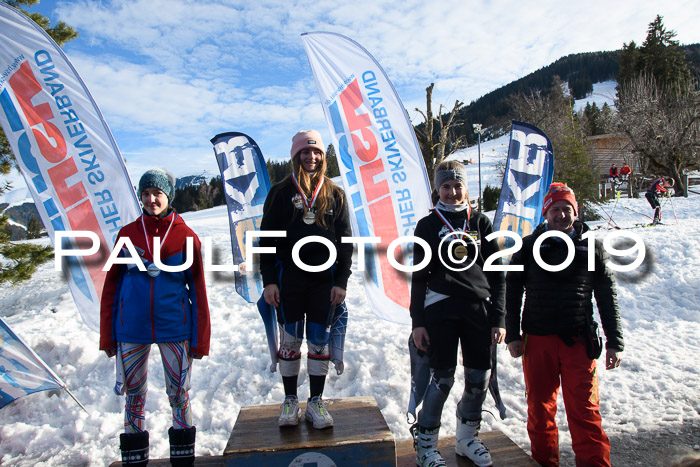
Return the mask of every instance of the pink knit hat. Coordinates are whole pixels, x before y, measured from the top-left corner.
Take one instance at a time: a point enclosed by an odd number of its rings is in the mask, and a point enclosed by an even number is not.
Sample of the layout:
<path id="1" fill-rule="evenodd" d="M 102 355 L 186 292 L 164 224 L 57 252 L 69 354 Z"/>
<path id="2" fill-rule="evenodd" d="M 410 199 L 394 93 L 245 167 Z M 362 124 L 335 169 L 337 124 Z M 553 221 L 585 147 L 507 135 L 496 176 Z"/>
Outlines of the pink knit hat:
<path id="1" fill-rule="evenodd" d="M 325 156 L 325 148 L 320 133 L 315 130 L 300 130 L 292 139 L 292 147 L 290 152 L 292 159 L 303 149 L 308 148 L 315 148 L 320 150 Z"/>

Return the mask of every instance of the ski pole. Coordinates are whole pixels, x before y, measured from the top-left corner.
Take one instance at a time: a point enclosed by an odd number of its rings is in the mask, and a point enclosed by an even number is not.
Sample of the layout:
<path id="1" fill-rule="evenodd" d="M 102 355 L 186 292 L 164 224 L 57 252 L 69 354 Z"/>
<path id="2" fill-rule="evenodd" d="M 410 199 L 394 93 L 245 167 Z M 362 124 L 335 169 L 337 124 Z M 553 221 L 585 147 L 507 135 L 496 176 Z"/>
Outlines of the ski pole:
<path id="1" fill-rule="evenodd" d="M 673 213 L 674 213 L 674 217 L 676 224 L 677 225 L 678 225 L 678 221 L 676 213 L 674 204 L 670 195 L 668 198 L 671 204 Z"/>
<path id="2" fill-rule="evenodd" d="M 607 211 L 601 206 L 598 206 L 598 209 L 600 209 L 604 215 L 605 216 L 606 216 L 610 219 L 611 217 Z M 619 228 L 619 227 L 615 221 L 613 220 L 614 227 Z M 602 226 L 601 227 L 602 229 Z"/>
<path id="3" fill-rule="evenodd" d="M 643 216 L 653 220 L 653 218 L 652 217 L 638 211 L 632 209 L 628 207 L 623 205 L 623 208 L 635 213 Z"/>
<path id="4" fill-rule="evenodd" d="M 615 201 L 613 209 L 608 221 L 606 228 L 608 231 L 610 227 L 610 223 L 614 214 L 615 210 L 620 198 L 621 192 L 622 191 L 616 191 L 616 201 Z"/>

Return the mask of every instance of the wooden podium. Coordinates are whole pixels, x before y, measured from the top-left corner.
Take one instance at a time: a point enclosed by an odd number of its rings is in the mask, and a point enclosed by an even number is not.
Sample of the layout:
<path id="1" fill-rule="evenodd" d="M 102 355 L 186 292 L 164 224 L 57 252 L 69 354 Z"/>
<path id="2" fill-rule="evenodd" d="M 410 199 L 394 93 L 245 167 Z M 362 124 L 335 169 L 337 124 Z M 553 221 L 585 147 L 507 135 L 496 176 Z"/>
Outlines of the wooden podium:
<path id="1" fill-rule="evenodd" d="M 307 466 L 322 467 L 358 465 L 367 466 L 396 466 L 396 456 L 394 439 L 373 397 L 354 397 L 336 400 L 326 400 L 328 409 L 335 421 L 334 427 L 318 431 L 304 419 L 305 402 L 299 402 L 303 417 L 297 427 L 277 427 L 277 420 L 280 409 L 280 404 L 242 407 L 224 452 L 225 465 L 259 467 L 267 465 L 282 466 Z"/>
<path id="2" fill-rule="evenodd" d="M 521 467 L 536 467 L 540 465 L 530 457 L 501 431 L 480 432 L 479 438 L 488 446 L 494 466 Z M 455 454 L 455 436 L 440 437 L 438 444 L 438 449 L 445 460 L 447 466 L 475 467 L 471 461 Z M 413 446 L 413 440 L 396 441 L 397 457 L 397 467 L 415 467 L 415 452 Z"/>
<path id="3" fill-rule="evenodd" d="M 415 467 L 415 453 L 411 439 L 396 442 L 373 397 L 353 397 L 327 401 L 327 406 L 335 421 L 335 427 L 317 431 L 304 417 L 306 402 L 300 402 L 302 417 L 297 427 L 278 427 L 277 422 L 280 410 L 280 404 L 249 406 L 242 407 L 222 456 L 204 456 L 195 458 L 195 466 L 260 467 L 327 467 L 370 466 Z M 494 466 L 529 467 L 538 465 L 519 447 L 500 431 L 481 432 L 480 437 L 490 449 Z M 454 450 L 455 438 L 451 436 L 439 439 L 439 449 L 449 466 L 474 466 L 472 462 L 456 455 Z M 165 467 L 170 465 L 169 459 L 151 459 L 148 466 Z M 109 467 L 119 467 L 122 463 L 116 462 Z"/>

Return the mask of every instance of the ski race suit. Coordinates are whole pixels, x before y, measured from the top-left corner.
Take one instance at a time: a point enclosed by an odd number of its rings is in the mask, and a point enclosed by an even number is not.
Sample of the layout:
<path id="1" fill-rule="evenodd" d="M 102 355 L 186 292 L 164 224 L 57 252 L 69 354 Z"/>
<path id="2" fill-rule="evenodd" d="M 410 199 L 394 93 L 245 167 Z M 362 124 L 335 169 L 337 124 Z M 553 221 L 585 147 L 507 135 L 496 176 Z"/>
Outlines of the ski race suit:
<path id="1" fill-rule="evenodd" d="M 468 253 L 463 262 L 455 261 L 449 258 L 448 247 L 453 253 L 453 258 L 458 259 L 454 252 L 457 244 L 450 245 L 450 241 L 460 237 L 453 235 L 440 244 L 441 240 L 451 232 L 435 211 L 418 221 L 414 235 L 428 242 L 432 256 L 428 265 L 412 275 L 410 310 L 413 328 L 426 327 L 430 341 L 428 352 L 433 378 L 426 393 L 422 408 L 418 415 L 418 424 L 423 427 L 433 428 L 439 426 L 443 405 L 454 382 L 458 348 L 461 342 L 461 347 L 466 378 L 464 393 L 458 407 L 458 416 L 472 420 L 481 420 L 481 405 L 485 397 L 491 365 L 491 327 L 504 327 L 504 300 L 505 284 L 502 272 L 483 272 L 484 261 L 499 250 L 496 240 L 486 242 L 485 237 L 493 232 L 492 222 L 484 215 L 465 209 L 457 212 L 440 211 L 455 230 L 466 231 L 475 242 L 465 238 Z M 415 244 L 413 265 L 421 264 L 425 256 L 423 248 Z M 476 258 L 474 265 L 462 271 L 452 271 L 442 263 L 439 256 L 452 269 L 463 269 Z M 470 373 L 479 374 L 478 381 L 469 381 Z M 493 263 L 500 264 L 500 258 Z"/>
<path id="2" fill-rule="evenodd" d="M 664 195 L 669 192 L 665 185 L 665 179 L 662 177 L 654 180 L 646 192 L 645 196 L 654 211 L 654 222 L 659 222 L 661 214 L 661 205 L 658 199 L 658 195 Z"/>
<path id="3" fill-rule="evenodd" d="M 153 267 L 154 237 L 161 237 L 160 259 L 163 264 L 169 266 L 179 266 L 185 263 L 188 255 L 193 261 L 189 268 L 180 272 L 160 271 L 154 276 L 145 271 L 140 271 L 135 264 L 114 264 L 107 273 L 101 299 L 100 350 L 117 349 L 117 367 L 123 371 L 122 380 L 117 382 L 115 392 L 127 395 L 126 402 L 125 428 L 127 432 L 143 432 L 148 354 L 152 343 L 157 343 L 160 349 L 165 373 L 166 388 L 173 413 L 173 427 L 178 428 L 190 428 L 192 421 L 188 395 L 192 354 L 199 357 L 208 355 L 210 340 L 210 319 L 199 239 L 176 212 L 172 211 L 162 219 L 145 214 L 119 231 L 117 238 L 128 237 L 145 265 Z M 185 246 L 187 237 L 193 238 L 193 250 L 188 253 Z M 119 257 L 131 257 L 126 248 L 122 248 Z"/>
<path id="4" fill-rule="evenodd" d="M 623 351 L 623 340 L 613 275 L 606 265 L 608 257 L 599 240 L 595 241 L 595 270 L 588 271 L 588 241 L 581 237 L 589 228 L 577 220 L 571 234 L 575 249 L 574 261 L 562 271 L 550 272 L 543 269 L 534 259 L 533 246 L 538 237 L 547 231 L 546 223 L 540 224 L 531 235 L 524 238 L 522 248 L 512 256 L 510 265 L 524 265 L 524 272 L 508 271 L 506 278 L 506 343 L 522 339 L 523 368 L 527 394 L 528 416 L 527 427 L 531 443 L 532 457 L 543 466 L 559 466 L 558 431 L 555 418 L 560 380 L 572 442 L 578 465 L 610 466 L 610 443 L 601 426 L 596 359 L 600 352 L 591 297 L 595 297 L 606 339 L 606 348 Z M 539 250 L 543 262 L 552 265 L 562 264 L 567 257 L 568 249 L 563 239 L 551 237 L 543 241 Z M 524 291 L 525 302 L 521 312 Z"/>
<path id="5" fill-rule="evenodd" d="M 276 254 L 260 254 L 260 268 L 264 286 L 275 284 L 279 287 L 280 303 L 277 309 L 277 319 L 281 329 L 281 339 L 279 352 L 281 376 L 297 376 L 299 369 L 301 340 L 304 335 L 304 318 L 308 345 L 309 375 L 324 376 L 328 373 L 329 353 L 329 330 L 334 309 L 330 302 L 330 292 L 333 285 L 346 289 L 351 270 L 353 245 L 349 243 L 341 243 L 341 238 L 352 236 L 347 204 L 342 188 L 333 189 L 333 201 L 325 212 L 328 228 L 324 229 L 316 223 L 306 224 L 303 220 L 303 202 L 290 176 L 272 187 L 265 201 L 260 231 L 284 231 L 286 236 L 273 238 L 265 237 L 260 239 L 260 247 L 276 247 Z M 320 272 L 308 272 L 301 269 L 292 259 L 292 249 L 297 242 L 309 236 L 320 236 L 330 241 L 337 251 L 337 259 L 332 267 Z M 299 256 L 302 263 L 309 266 L 317 266 L 325 263 L 329 257 L 329 248 L 318 242 L 310 242 L 300 249 Z M 326 178 L 323 183 L 331 182 Z"/>

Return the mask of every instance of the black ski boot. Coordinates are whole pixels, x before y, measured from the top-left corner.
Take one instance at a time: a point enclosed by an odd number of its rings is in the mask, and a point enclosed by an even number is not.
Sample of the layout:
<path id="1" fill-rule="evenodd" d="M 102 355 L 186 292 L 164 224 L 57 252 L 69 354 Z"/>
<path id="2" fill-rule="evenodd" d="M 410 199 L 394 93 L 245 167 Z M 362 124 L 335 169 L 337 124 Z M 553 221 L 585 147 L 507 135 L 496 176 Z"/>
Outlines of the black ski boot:
<path id="1" fill-rule="evenodd" d="M 170 462 L 173 467 L 189 467 L 193 466 L 195 457 L 195 446 L 196 426 L 186 429 L 175 429 L 171 427 L 168 432 L 170 444 Z"/>
<path id="2" fill-rule="evenodd" d="M 147 430 L 143 432 L 135 433 L 124 433 L 120 435 L 120 446 L 122 457 L 122 466 L 147 466 L 149 459 L 149 434 Z"/>

